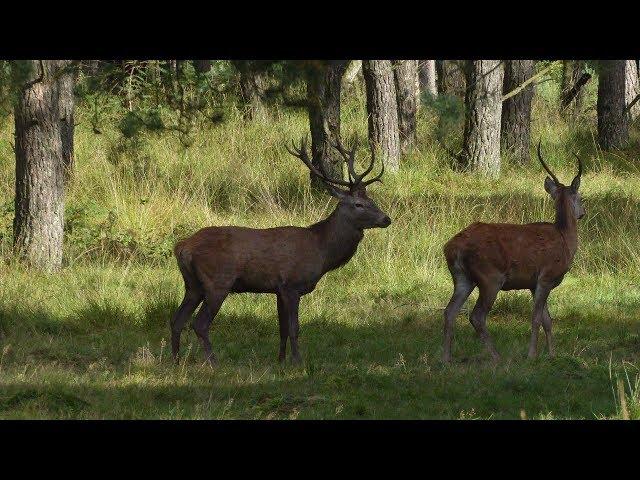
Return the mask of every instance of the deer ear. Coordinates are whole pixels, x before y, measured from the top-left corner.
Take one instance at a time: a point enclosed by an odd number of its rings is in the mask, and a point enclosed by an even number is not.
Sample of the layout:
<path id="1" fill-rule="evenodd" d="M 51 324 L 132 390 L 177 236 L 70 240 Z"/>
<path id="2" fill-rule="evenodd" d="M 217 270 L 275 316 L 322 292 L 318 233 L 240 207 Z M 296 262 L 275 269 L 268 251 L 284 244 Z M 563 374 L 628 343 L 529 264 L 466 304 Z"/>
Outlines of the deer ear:
<path id="1" fill-rule="evenodd" d="M 345 192 L 326 183 L 325 184 L 330 194 L 335 198 L 339 200 L 341 200 L 345 199 L 348 195 L 349 194 Z"/>
<path id="2" fill-rule="evenodd" d="M 577 192 L 580 186 L 580 180 L 581 182 L 580 174 L 573 179 L 573 180 L 571 184 L 571 189 L 574 191 L 572 192 Z"/>
<path id="3" fill-rule="evenodd" d="M 554 181 L 549 177 L 546 177 L 544 184 L 545 189 L 552 197 L 554 199 L 557 193 L 558 187 Z"/>

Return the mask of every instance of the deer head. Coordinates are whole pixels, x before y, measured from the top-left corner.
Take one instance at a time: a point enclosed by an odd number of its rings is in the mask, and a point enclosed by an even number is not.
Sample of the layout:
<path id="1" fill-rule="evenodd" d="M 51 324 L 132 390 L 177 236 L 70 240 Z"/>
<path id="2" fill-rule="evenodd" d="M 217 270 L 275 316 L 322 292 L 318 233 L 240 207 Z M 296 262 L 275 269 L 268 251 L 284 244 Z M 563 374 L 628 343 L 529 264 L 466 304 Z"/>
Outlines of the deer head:
<path id="1" fill-rule="evenodd" d="M 557 202 L 564 198 L 571 205 L 573 214 L 576 219 L 581 219 L 586 213 L 582 204 L 582 200 L 579 191 L 582 169 L 582 163 L 579 156 L 575 153 L 578 163 L 578 172 L 572 181 L 570 186 L 563 185 L 543 160 L 541 152 L 541 140 L 537 148 L 537 152 L 539 160 L 543 167 L 549 175 L 545 180 L 544 185 L 546 191 L 550 194 L 553 199 Z"/>
<path id="2" fill-rule="evenodd" d="M 388 215 L 380 209 L 372 199 L 368 197 L 366 190 L 367 186 L 377 181 L 381 181 L 381 177 L 384 171 L 384 162 L 379 174 L 371 179 L 365 180 L 366 175 L 370 174 L 375 162 L 375 152 L 372 148 L 371 160 L 369 165 L 363 173 L 357 174 L 354 167 L 357 142 L 348 150 L 344 148 L 339 139 L 334 146 L 344 159 L 347 164 L 349 176 L 348 181 L 328 177 L 321 162 L 318 167 L 312 164 L 307 151 L 307 139 L 303 137 L 298 148 L 292 142 L 292 148 L 286 147 L 290 154 L 300 159 L 309 169 L 315 175 L 325 184 L 330 194 L 338 200 L 337 212 L 345 220 L 360 230 L 372 228 L 385 228 L 390 225 L 391 221 Z"/>

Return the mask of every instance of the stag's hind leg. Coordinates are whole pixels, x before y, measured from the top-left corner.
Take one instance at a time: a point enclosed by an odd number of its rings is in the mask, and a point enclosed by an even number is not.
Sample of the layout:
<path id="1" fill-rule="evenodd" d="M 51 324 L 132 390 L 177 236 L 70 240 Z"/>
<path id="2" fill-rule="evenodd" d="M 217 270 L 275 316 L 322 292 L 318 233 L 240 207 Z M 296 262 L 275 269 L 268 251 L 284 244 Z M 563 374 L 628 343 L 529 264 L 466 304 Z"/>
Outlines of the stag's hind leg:
<path id="1" fill-rule="evenodd" d="M 497 295 L 501 288 L 501 284 L 496 282 L 484 282 L 479 284 L 479 297 L 470 315 L 470 321 L 492 357 L 494 361 L 499 360 L 499 355 L 496 349 L 493 341 L 486 327 L 486 318 L 496 299 Z"/>
<path id="2" fill-rule="evenodd" d="M 172 318 L 171 323 L 171 336 L 172 354 L 175 362 L 177 358 L 179 351 L 181 333 L 186 323 L 203 299 L 203 293 L 195 288 L 190 289 L 187 287 L 184 298 L 180 306 Z"/>
<path id="3" fill-rule="evenodd" d="M 182 249 L 176 253 L 177 261 L 184 283 L 185 289 L 184 299 L 172 318 L 170 323 L 171 331 L 172 354 L 176 362 L 179 351 L 181 333 L 187 321 L 204 298 L 204 291 L 201 283 L 191 266 L 191 258 L 188 251 Z"/>
<path id="4" fill-rule="evenodd" d="M 209 362 L 212 367 L 216 364 L 216 358 L 212 351 L 211 343 L 209 337 L 209 331 L 211 323 L 221 307 L 229 292 L 229 287 L 219 288 L 208 287 L 206 293 L 206 299 L 196 317 L 193 323 L 193 329 L 200 340 L 204 349 L 205 359 Z"/>
<path id="5" fill-rule="evenodd" d="M 456 318 L 462 306 L 476 286 L 461 270 L 452 272 L 452 276 L 454 283 L 454 292 L 444 312 L 444 342 L 443 361 L 447 363 L 451 361 L 451 350 L 453 335 L 453 329 Z"/>

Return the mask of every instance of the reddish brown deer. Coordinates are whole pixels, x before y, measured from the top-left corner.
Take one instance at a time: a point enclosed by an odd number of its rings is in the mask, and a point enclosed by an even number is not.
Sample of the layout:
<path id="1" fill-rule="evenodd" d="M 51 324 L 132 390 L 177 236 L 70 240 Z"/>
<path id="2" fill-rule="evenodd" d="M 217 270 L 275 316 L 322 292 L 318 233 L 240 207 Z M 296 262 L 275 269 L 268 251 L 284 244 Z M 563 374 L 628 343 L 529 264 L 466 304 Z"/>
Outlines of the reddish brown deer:
<path id="1" fill-rule="evenodd" d="M 536 356 L 539 328 L 542 324 L 545 334 L 549 355 L 553 355 L 552 322 L 547 305 L 547 299 L 552 289 L 559 285 L 570 267 L 577 249 L 577 220 L 583 217 L 585 213 L 579 192 L 582 164 L 578 156 L 578 172 L 570 186 L 563 186 L 542 159 L 540 143 L 538 146 L 538 158 L 550 177 L 545 178 L 544 187 L 555 201 L 555 223 L 540 222 L 522 225 L 474 223 L 454 236 L 444 247 L 444 252 L 454 284 L 454 292 L 444 312 L 444 361 L 450 363 L 454 321 L 462 306 L 476 285 L 479 290 L 479 297 L 470 315 L 470 321 L 495 361 L 500 358 L 486 327 L 486 318 L 500 290 L 530 289 L 533 296 L 532 330 L 528 354 L 530 358 Z"/>
<path id="2" fill-rule="evenodd" d="M 182 328 L 200 303 L 203 303 L 193 323 L 193 327 L 202 344 L 206 358 L 214 366 L 215 360 L 208 334 L 211 323 L 229 293 L 251 292 L 276 294 L 280 336 L 279 361 L 285 361 L 287 337 L 290 339 L 292 361 L 297 364 L 302 362 L 298 347 L 299 322 L 298 311 L 301 296 L 310 293 L 324 274 L 345 264 L 354 255 L 366 229 L 377 227 L 384 228 L 390 225 L 391 219 L 367 196 L 366 187 L 380 179 L 384 171 L 384 162 L 379 174 L 372 179 L 364 180 L 373 168 L 375 159 L 373 150 L 369 167 L 361 174 L 357 174 L 354 168 L 356 145 L 349 151 L 338 142 L 335 146 L 347 163 L 350 180 L 328 178 L 322 166 L 316 169 L 307 154 L 307 142 L 303 138 L 299 148 L 286 149 L 297 157 L 321 180 L 338 203 L 334 211 L 325 219 L 306 228 L 290 226 L 264 229 L 258 229 L 230 226 L 204 228 L 176 245 L 174 251 L 185 285 L 185 296 L 171 322 L 173 357 L 177 358 Z"/>

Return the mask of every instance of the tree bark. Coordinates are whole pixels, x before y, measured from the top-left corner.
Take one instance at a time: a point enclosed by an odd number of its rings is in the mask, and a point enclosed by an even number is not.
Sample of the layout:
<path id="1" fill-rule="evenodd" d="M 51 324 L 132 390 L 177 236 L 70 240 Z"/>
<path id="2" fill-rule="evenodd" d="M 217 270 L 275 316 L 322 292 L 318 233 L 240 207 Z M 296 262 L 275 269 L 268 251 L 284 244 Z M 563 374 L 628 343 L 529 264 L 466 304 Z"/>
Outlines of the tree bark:
<path id="1" fill-rule="evenodd" d="M 342 84 L 343 89 L 350 86 L 354 81 L 361 70 L 362 66 L 362 60 L 352 60 L 347 67 L 343 77 Z"/>
<path id="2" fill-rule="evenodd" d="M 640 85 L 638 75 L 638 66 L 636 60 L 626 60 L 625 77 L 626 81 L 625 86 L 625 106 L 628 106 L 640 93 Z M 629 110 L 629 114 L 632 121 L 636 119 L 640 113 L 640 102 L 636 102 Z"/>
<path id="3" fill-rule="evenodd" d="M 265 120 L 268 116 L 263 101 L 267 81 L 265 75 L 254 61 L 232 61 L 239 73 L 239 82 L 240 92 L 243 102 L 243 116 L 245 120 L 250 121 L 256 120 L 261 121 Z"/>
<path id="4" fill-rule="evenodd" d="M 411 149 L 415 144 L 417 139 L 416 134 L 416 117 L 418 106 L 419 93 L 418 60 L 401 60 L 392 62 L 394 74 L 398 115 L 398 126 L 401 152 L 405 153 Z"/>
<path id="5" fill-rule="evenodd" d="M 59 79 L 59 101 L 61 128 L 61 136 L 65 183 L 70 179 L 75 168 L 74 147 L 74 131 L 75 127 L 74 120 L 75 107 L 74 88 L 76 80 L 76 70 L 71 66 L 69 61 L 64 68 L 57 75 Z"/>
<path id="6" fill-rule="evenodd" d="M 436 60 L 437 82 L 438 94 L 459 96 L 464 98 L 466 90 L 465 63 L 466 62 L 454 60 Z"/>
<path id="7" fill-rule="evenodd" d="M 565 60 L 563 63 L 562 79 L 561 94 L 561 98 L 565 98 L 569 93 L 583 73 L 585 64 L 584 60 Z M 579 89 L 570 103 L 562 109 L 563 114 L 569 117 L 573 117 L 577 116 L 581 113 L 584 94 L 583 90 Z"/>
<path id="8" fill-rule="evenodd" d="M 391 60 L 365 60 L 363 64 L 363 75 L 365 80 L 368 121 L 369 141 L 372 147 L 380 151 L 387 167 L 391 171 L 399 170 L 400 140 L 398 122 L 398 114 L 394 75 Z"/>
<path id="9" fill-rule="evenodd" d="M 437 85 L 436 62 L 435 60 L 419 60 L 419 71 L 420 91 L 423 93 L 428 93 L 435 97 L 438 93 Z"/>
<path id="10" fill-rule="evenodd" d="M 342 165 L 344 161 L 333 145 L 340 139 L 340 96 L 342 79 L 349 61 L 320 61 L 311 63 L 307 71 L 307 94 L 308 110 L 312 143 L 312 163 L 317 166 L 322 165 L 326 173 L 330 178 L 343 179 L 343 170 Z M 323 184 L 311 174 L 311 183 L 316 188 L 324 188 Z"/>
<path id="11" fill-rule="evenodd" d="M 501 164 L 500 153 L 500 135 L 504 68 L 500 60 L 476 60 L 466 62 L 466 81 L 467 89 L 465 97 L 465 122 L 463 142 L 463 157 L 464 167 L 490 177 L 495 177 L 499 176 Z"/>
<path id="12" fill-rule="evenodd" d="M 599 77 L 597 107 L 598 127 L 598 141 L 601 148 L 605 150 L 620 148 L 626 145 L 629 138 L 629 116 L 625 111 L 626 102 L 625 93 L 625 74 L 626 60 L 608 60 L 599 62 Z"/>
<path id="13" fill-rule="evenodd" d="M 528 163 L 530 159 L 530 135 L 532 102 L 534 93 L 533 85 L 528 85 L 525 89 L 502 103 L 501 134 L 501 146 L 503 152 L 509 152 L 513 160 L 519 163 Z M 504 82 L 503 93 L 506 94 L 515 89 L 534 75 L 535 60 L 510 60 L 505 62 L 504 73 Z"/>
<path id="14" fill-rule="evenodd" d="M 64 76 L 63 71 L 70 61 L 42 60 L 30 61 L 33 73 L 29 82 L 23 88 L 19 95 L 14 114 L 15 118 L 16 190 L 15 195 L 14 246 L 18 255 L 33 267 L 47 271 L 55 271 L 61 267 L 62 257 L 64 214 L 64 150 L 62 138 L 61 105 L 61 81 L 56 75 Z"/>

